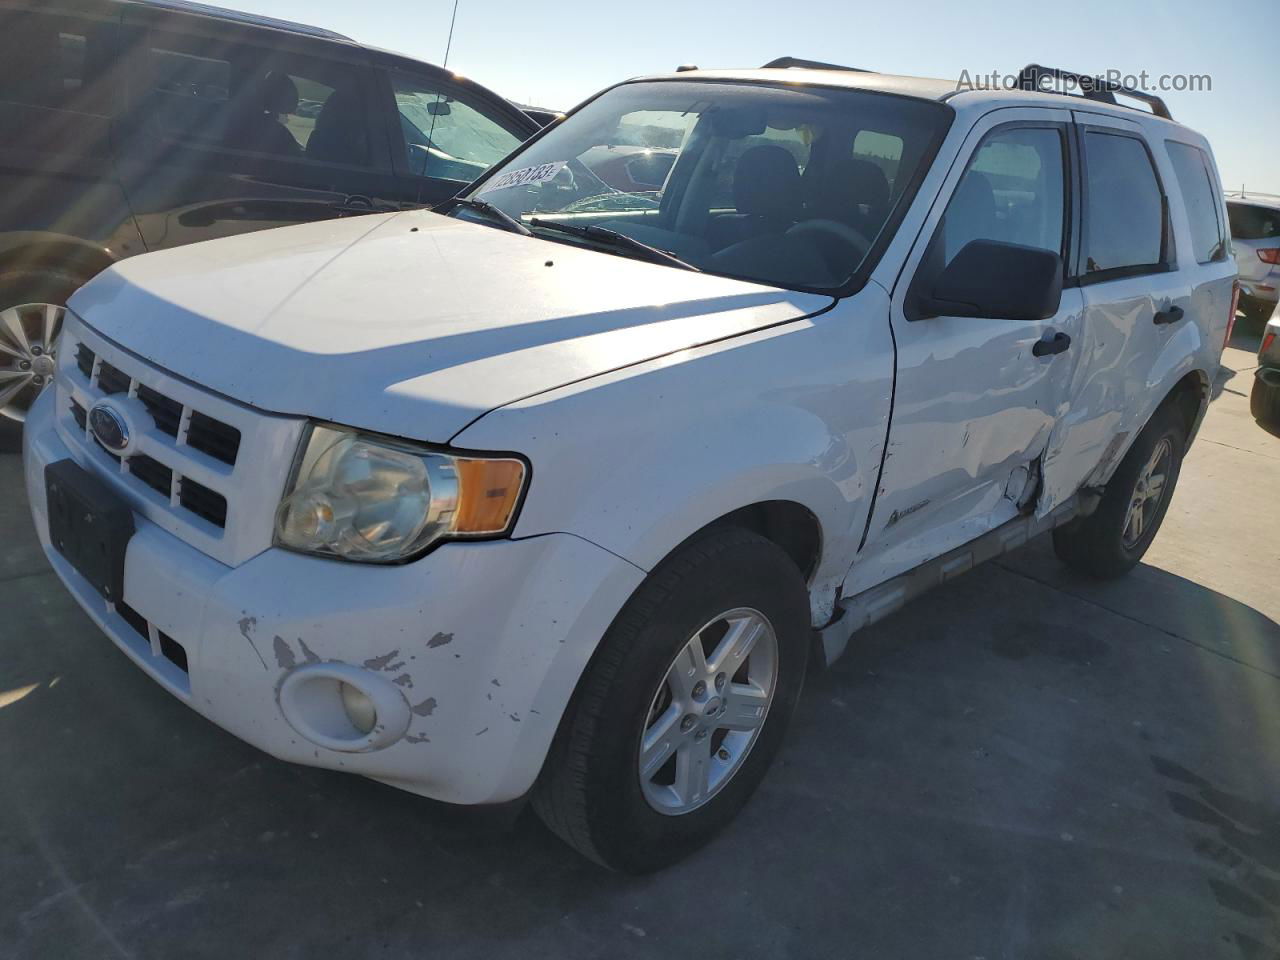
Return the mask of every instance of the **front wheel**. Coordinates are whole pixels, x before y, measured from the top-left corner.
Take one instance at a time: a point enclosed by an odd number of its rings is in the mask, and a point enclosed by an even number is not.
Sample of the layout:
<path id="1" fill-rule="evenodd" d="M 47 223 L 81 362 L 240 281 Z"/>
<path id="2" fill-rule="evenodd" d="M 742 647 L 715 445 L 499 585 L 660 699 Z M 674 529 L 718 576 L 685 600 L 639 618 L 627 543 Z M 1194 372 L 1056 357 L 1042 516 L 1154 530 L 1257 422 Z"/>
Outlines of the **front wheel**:
<path id="1" fill-rule="evenodd" d="M 683 858 L 702 846 L 734 817 L 762 779 L 779 748 L 803 683 L 809 646 L 809 613 L 806 587 L 798 568 L 778 546 L 749 531 L 726 527 L 684 545 L 649 576 L 617 616 L 588 667 L 562 722 L 533 795 L 534 808 L 550 829 L 582 853 L 607 867 L 633 873 L 650 871 Z"/>
<path id="2" fill-rule="evenodd" d="M 8 420 L 21 425 L 33 401 L 52 381 L 56 360 L 56 352 L 67 300 L 83 282 L 83 278 L 53 267 L 20 269 L 0 273 L 0 423 Z"/>
<path id="3" fill-rule="evenodd" d="M 1089 516 L 1076 519 L 1053 531 L 1053 546 L 1059 559 L 1077 572 L 1103 579 L 1121 576 L 1139 562 L 1154 538 L 1165 515 L 1177 481 L 1186 443 L 1186 426 L 1175 407 L 1167 406 L 1159 409 L 1137 438 L 1105 488 L 1097 509 Z"/>

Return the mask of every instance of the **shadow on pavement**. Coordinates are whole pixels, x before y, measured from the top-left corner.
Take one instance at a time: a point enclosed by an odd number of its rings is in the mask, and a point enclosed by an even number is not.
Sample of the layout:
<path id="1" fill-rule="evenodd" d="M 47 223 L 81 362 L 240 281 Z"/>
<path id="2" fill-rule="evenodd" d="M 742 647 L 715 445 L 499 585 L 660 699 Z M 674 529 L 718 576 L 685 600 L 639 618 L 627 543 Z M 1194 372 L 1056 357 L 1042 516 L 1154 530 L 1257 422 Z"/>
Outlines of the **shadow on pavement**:
<path id="1" fill-rule="evenodd" d="M 24 957 L 228 957 L 251 950 L 262 957 L 624 957 L 689 955 L 689 930 L 702 930 L 699 956 L 887 956 L 1246 956 L 1244 943 L 1275 951 L 1279 875 L 1270 799 L 1280 795 L 1280 693 L 1276 623 L 1249 607 L 1162 571 L 1142 567 L 1123 588 L 1076 581 L 1047 566 L 1042 542 L 997 567 L 988 565 L 858 636 L 844 661 L 811 679 L 781 761 L 741 817 L 717 843 L 654 878 L 608 875 L 561 846 L 525 812 L 509 828 L 501 816 L 443 807 L 371 782 L 275 761 L 218 730 L 145 678 L 92 627 L 51 576 L 0 582 L 0 609 L 7 611 L 0 653 L 0 833 L 0 938 Z"/>

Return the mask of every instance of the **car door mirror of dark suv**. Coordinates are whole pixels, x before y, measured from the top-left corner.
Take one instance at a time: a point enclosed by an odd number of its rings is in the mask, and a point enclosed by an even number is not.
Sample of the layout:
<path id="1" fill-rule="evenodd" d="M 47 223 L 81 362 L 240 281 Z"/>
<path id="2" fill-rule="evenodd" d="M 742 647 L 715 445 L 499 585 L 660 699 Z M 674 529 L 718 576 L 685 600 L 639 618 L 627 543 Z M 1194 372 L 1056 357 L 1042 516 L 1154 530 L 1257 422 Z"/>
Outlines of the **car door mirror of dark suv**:
<path id="1" fill-rule="evenodd" d="M 1060 305 L 1063 279 L 1063 261 L 1058 254 L 1039 248 L 979 238 L 970 242 L 962 248 L 931 285 L 908 299 L 907 319 L 920 320 L 940 316 L 954 316 L 1031 321 L 1048 319 L 1057 313 Z"/>

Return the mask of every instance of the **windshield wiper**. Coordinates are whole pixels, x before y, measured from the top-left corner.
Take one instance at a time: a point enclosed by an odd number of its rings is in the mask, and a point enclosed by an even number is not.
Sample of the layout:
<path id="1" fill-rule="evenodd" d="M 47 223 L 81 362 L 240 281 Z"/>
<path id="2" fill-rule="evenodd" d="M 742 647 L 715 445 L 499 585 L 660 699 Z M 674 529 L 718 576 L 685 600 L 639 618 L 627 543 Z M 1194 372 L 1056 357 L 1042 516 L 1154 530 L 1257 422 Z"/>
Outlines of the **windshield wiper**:
<path id="1" fill-rule="evenodd" d="M 642 242 L 622 233 L 596 225 L 578 226 L 562 222 L 534 217 L 528 222 L 531 227 L 556 231 L 594 241 L 616 248 L 630 251 L 649 261 L 701 273 L 699 268 L 666 251 Z"/>
<path id="2" fill-rule="evenodd" d="M 492 204 L 476 198 L 465 197 L 455 198 L 447 202 L 453 204 L 455 208 L 461 206 L 486 216 L 500 224 L 501 228 L 525 236 L 531 236 L 531 231 L 527 226 Z"/>

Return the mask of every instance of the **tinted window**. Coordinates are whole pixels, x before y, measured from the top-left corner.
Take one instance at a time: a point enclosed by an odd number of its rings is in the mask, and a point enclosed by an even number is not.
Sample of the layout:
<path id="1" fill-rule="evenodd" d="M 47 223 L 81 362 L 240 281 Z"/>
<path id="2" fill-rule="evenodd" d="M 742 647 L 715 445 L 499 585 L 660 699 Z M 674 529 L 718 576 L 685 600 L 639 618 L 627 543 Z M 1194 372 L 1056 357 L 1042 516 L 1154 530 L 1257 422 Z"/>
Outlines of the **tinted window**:
<path id="1" fill-rule="evenodd" d="M 1225 256 L 1225 246 L 1219 209 L 1218 196 L 1209 172 L 1208 159 L 1198 148 L 1174 141 L 1166 142 L 1190 224 L 1194 253 L 1198 262 L 1206 263 Z"/>
<path id="2" fill-rule="evenodd" d="M 114 99 L 108 80 L 112 54 L 113 25 L 61 15 L 5 11 L 0 14 L 0 99 L 32 106 L 52 108 L 108 116 Z"/>
<path id="3" fill-rule="evenodd" d="M 1062 135 L 1057 128 L 1011 128 L 990 134 L 974 154 L 951 199 L 939 229 L 945 266 L 968 243 L 979 238 L 1019 244 L 1062 253 L 1065 198 Z"/>
<path id="4" fill-rule="evenodd" d="M 1268 240 L 1280 237 L 1280 209 L 1233 202 L 1227 204 L 1232 237 L 1244 240 Z"/>
<path id="5" fill-rule="evenodd" d="M 427 176 L 465 182 L 473 180 L 519 145 L 521 138 L 508 130 L 478 104 L 470 103 L 432 82 L 396 72 L 391 75 L 407 154 L 406 161 L 410 170 Z"/>
<path id="6" fill-rule="evenodd" d="M 1162 262 L 1164 226 L 1161 190 L 1147 150 L 1141 141 L 1133 137 L 1088 131 L 1084 137 L 1086 177 L 1085 246 L 1085 273 L 1158 266 Z"/>
<path id="7" fill-rule="evenodd" d="M 147 51 L 148 76 L 145 112 L 160 137 L 193 145 L 331 163 L 363 165 L 371 160 L 365 116 L 362 70 L 345 64 L 270 52 L 255 48 L 153 35 Z"/>

